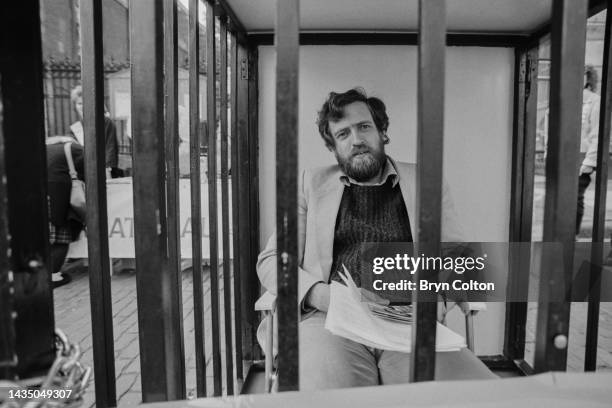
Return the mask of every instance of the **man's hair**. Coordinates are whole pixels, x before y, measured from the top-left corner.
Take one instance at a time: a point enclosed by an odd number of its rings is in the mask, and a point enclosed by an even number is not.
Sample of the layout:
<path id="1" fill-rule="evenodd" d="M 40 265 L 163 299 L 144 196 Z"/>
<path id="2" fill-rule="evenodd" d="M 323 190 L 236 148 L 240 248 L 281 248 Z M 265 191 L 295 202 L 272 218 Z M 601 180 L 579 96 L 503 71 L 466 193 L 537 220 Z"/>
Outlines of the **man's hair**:
<path id="1" fill-rule="evenodd" d="M 584 87 L 584 88 L 588 88 L 591 92 L 596 92 L 597 88 L 598 78 L 598 74 L 594 66 L 592 65 L 586 65 L 585 68 L 586 81 Z"/>
<path id="2" fill-rule="evenodd" d="M 334 147 L 335 145 L 333 137 L 329 131 L 329 121 L 338 121 L 344 117 L 344 107 L 355 102 L 362 102 L 366 104 L 372 116 L 375 126 L 379 132 L 386 132 L 388 128 L 389 122 L 385 104 L 379 99 L 375 97 L 368 97 L 363 88 L 354 88 L 343 93 L 331 92 L 318 113 L 317 123 L 320 134 L 324 141 L 327 147 Z"/>
<path id="3" fill-rule="evenodd" d="M 71 102 L 73 106 L 76 104 L 76 100 L 79 98 L 82 98 L 82 87 L 81 85 L 77 85 L 71 90 L 70 97 Z"/>

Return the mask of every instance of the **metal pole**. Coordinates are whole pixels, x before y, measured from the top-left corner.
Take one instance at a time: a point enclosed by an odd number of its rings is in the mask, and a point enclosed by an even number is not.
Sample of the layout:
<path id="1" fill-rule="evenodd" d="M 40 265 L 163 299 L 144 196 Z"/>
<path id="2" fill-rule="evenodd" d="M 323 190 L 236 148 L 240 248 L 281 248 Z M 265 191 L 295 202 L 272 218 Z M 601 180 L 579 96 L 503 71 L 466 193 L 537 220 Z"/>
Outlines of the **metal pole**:
<path id="1" fill-rule="evenodd" d="M 207 77 L 207 112 L 208 146 L 208 194 L 209 216 L 210 280 L 211 306 L 212 358 L 213 372 L 213 396 L 220 396 L 222 389 L 221 378 L 220 329 L 219 318 L 218 252 L 218 214 L 217 203 L 218 199 L 217 184 L 217 148 L 216 144 L 217 136 L 217 121 L 216 108 L 217 100 L 216 71 L 217 67 L 216 46 L 216 16 L 215 7 L 210 2 L 206 2 L 206 34 L 207 48 L 206 55 L 207 67 L 206 71 Z"/>
<path id="2" fill-rule="evenodd" d="M 172 294 L 177 288 L 177 280 L 168 270 L 168 244 L 166 222 L 166 207 L 164 137 L 164 87 L 163 64 L 164 51 L 163 0 L 131 0 L 130 5 L 130 29 L 132 97 L 132 123 L 134 170 L 133 182 L 137 296 L 142 389 L 144 402 L 179 399 L 183 393 L 182 386 L 184 372 L 177 372 L 174 362 L 183 358 L 180 342 L 171 340 L 171 336 L 181 336 L 175 330 L 175 324 L 172 320 L 181 313 L 176 309 L 183 307 Z"/>
<path id="3" fill-rule="evenodd" d="M 601 295 L 601 276 L 603 256 L 603 244 L 605 237 L 606 201 L 607 193 L 609 146 L 611 127 L 610 123 L 611 117 L 610 107 L 612 107 L 612 87 L 609 82 L 612 75 L 612 55 L 611 48 L 612 14 L 609 6 L 606 18 L 601 90 L 601 100 L 599 124 L 597 163 L 597 168 L 595 184 L 595 204 L 593 225 L 590 280 L 589 285 L 588 311 L 585 352 L 585 371 L 596 371 L 600 299 Z M 608 6 L 612 3 L 607 1 Z"/>
<path id="4" fill-rule="evenodd" d="M 299 58 L 299 0 L 277 1 L 277 12 L 275 38 L 277 55 L 276 116 L 276 213 L 277 246 L 278 330 L 278 391 L 299 390 L 299 352 L 298 329 L 299 315 L 297 295 L 298 281 L 297 203 L 298 155 L 297 137 L 298 133 L 298 80 Z"/>
<path id="5" fill-rule="evenodd" d="M 444 91 L 445 65 L 446 9 L 445 0 L 419 0 L 418 112 L 417 197 L 418 253 L 428 256 L 439 256 L 441 237 L 441 209 L 442 195 Z M 424 292 L 414 291 L 413 295 L 414 313 L 415 318 L 413 324 L 410 382 L 434 380 L 435 372 L 435 354 L 437 311 L 437 295 L 433 292 Z M 425 275 L 417 271 L 415 280 L 426 279 L 431 282 L 437 282 L 437 271 L 430 271 Z"/>
<path id="6" fill-rule="evenodd" d="M 222 200 L 221 204 L 222 220 L 223 281 L 224 285 L 224 325 L 225 347 L 225 366 L 227 394 L 231 396 L 234 392 L 233 365 L 232 331 L 231 294 L 232 284 L 231 279 L 230 246 L 229 235 L 230 231 L 229 222 L 229 197 L 228 174 L 228 120 L 227 116 L 228 100 L 228 77 L 227 73 L 228 65 L 227 22 L 227 17 L 220 20 L 220 112 L 221 156 L 220 160 L 221 168 L 221 192 Z"/>
<path id="7" fill-rule="evenodd" d="M 93 351 L 94 357 L 94 370 L 96 390 L 96 404 L 102 407 L 118 405 L 116 399 L 111 287 L 109 274 L 110 268 L 108 238 L 107 205 L 105 171 L 105 136 L 104 93 L 102 10 L 102 0 L 82 0 L 80 9 L 82 25 L 81 30 L 83 48 L 82 53 L 83 119 L 85 149 L 85 177 L 87 181 L 87 215 L 89 272 Z"/>
<path id="8" fill-rule="evenodd" d="M 189 115 L 190 137 L 190 168 L 192 247 L 193 294 L 194 304 L 194 322 L 196 366 L 196 381 L 197 397 L 206 397 L 206 371 L 205 348 L 204 315 L 202 258 L 202 236 L 200 158 L 200 134 L 199 99 L 200 95 L 199 80 L 199 41 L 200 37 L 198 16 L 200 0 L 190 0 L 189 7 Z"/>
<path id="9" fill-rule="evenodd" d="M 166 172 L 165 179 L 167 183 L 166 192 L 167 235 L 168 245 L 167 249 L 169 300 L 172 305 L 182 305 L 182 284 L 180 244 L 179 165 L 178 150 L 179 146 L 178 117 L 178 25 L 177 0 L 164 0 L 164 74 L 165 116 L 164 125 L 165 155 Z M 176 375 L 170 377 L 175 383 L 170 386 L 174 393 L 174 399 L 186 399 L 185 359 L 183 321 L 183 307 L 174 307 L 169 310 L 169 317 L 172 328 L 165 332 L 166 340 L 169 348 L 174 351 L 166 355 L 171 358 L 167 364 Z M 160 181 L 165 182 L 163 177 Z"/>
<path id="10" fill-rule="evenodd" d="M 7 246 L 2 247 L 0 257 L 8 257 L 13 280 L 14 323 L 18 364 L 16 371 L 22 378 L 38 374 L 39 370 L 47 370 L 55 358 L 53 298 L 50 284 L 48 214 L 42 55 L 40 14 L 39 1 L 21 2 L 0 2 L 0 71 L 2 95 L 4 150 L 3 163 L 6 174 L 6 199 L 8 203 L 8 212 L 3 215 L 8 221 L 8 230 L 10 235 L 10 257 Z M 8 281 L 9 270 L 4 273 Z M 9 243 L 5 235 L 5 246 Z"/>
<path id="11" fill-rule="evenodd" d="M 554 0 L 553 7 L 551 42 L 550 119 L 549 124 L 546 169 L 546 188 L 543 245 L 540 269 L 540 281 L 534 368 L 536 372 L 555 370 L 564 371 L 566 367 L 572 272 L 573 268 L 578 177 L 578 153 L 581 130 L 581 115 L 587 9 L 587 0 Z"/>

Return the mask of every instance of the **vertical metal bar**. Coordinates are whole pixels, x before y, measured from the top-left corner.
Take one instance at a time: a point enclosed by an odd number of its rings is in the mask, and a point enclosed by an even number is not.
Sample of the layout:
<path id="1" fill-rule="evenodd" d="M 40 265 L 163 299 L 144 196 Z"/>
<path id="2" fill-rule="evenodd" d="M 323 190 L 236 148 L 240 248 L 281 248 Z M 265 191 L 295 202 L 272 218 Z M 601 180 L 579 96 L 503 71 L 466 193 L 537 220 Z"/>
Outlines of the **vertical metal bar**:
<path id="1" fill-rule="evenodd" d="M 612 76 L 612 53 L 611 49 L 612 19 L 610 3 L 608 0 L 608 11 L 606 18 L 603 63 L 602 73 L 601 100 L 599 124 L 597 163 L 597 168 L 595 186 L 595 203 L 593 227 L 591 258 L 591 271 L 590 276 L 585 354 L 585 371 L 596 371 L 600 299 L 601 291 L 601 267 L 603 259 L 603 242 L 605 238 L 605 228 L 609 149 L 611 125 L 612 90 L 609 81 Z"/>
<path id="2" fill-rule="evenodd" d="M 23 2 L 0 2 L 0 70 L 3 108 L 4 162 L 6 173 L 6 186 L 11 255 L 10 264 L 14 279 L 15 335 L 17 339 L 18 373 L 22 376 L 31 376 L 35 371 L 48 369 L 55 356 L 53 299 L 50 284 L 48 226 L 48 214 L 43 92 L 43 71 L 39 1 Z"/>
<path id="3" fill-rule="evenodd" d="M 298 80 L 299 58 L 299 0 L 277 1 L 277 11 L 275 41 L 277 56 L 276 117 L 276 221 L 278 259 L 277 257 L 278 313 L 278 380 L 279 391 L 299 390 L 299 355 L 298 328 L 299 314 L 297 296 L 298 279 L 297 250 L 297 195 L 298 149 L 297 145 L 298 125 Z"/>
<path id="4" fill-rule="evenodd" d="M 12 380 L 16 379 L 16 370 L 17 362 L 16 347 L 15 324 L 13 316 L 14 306 L 14 275 L 11 269 L 10 262 L 10 243 L 6 178 L 4 139 L 3 126 L 3 103 L 2 90 L 0 86 L 0 379 L 7 380 Z M 2 83 L 0 73 L 0 84 Z"/>
<path id="5" fill-rule="evenodd" d="M 173 399 L 186 399 L 185 361 L 182 298 L 181 254 L 180 249 L 179 164 L 178 152 L 179 144 L 178 121 L 178 25 L 177 0 L 164 0 L 164 75 L 165 115 L 164 128 L 166 176 L 166 214 L 168 248 L 167 253 L 169 288 L 168 294 L 170 303 L 178 306 L 171 309 L 170 323 L 173 327 L 164 333 L 168 345 L 172 351 L 167 353 L 167 357 L 172 358 L 165 363 L 175 375 L 169 378 L 175 381 L 169 388 L 173 394 Z"/>
<path id="6" fill-rule="evenodd" d="M 46 70 L 46 63 L 43 72 L 43 80 L 44 98 L 45 120 L 45 136 L 48 137 L 52 135 L 52 116 L 50 107 L 51 103 L 51 93 L 49 92 L 50 88 L 49 83 L 49 73 L 47 69 Z"/>
<path id="7" fill-rule="evenodd" d="M 419 0 L 419 29 L 418 114 L 417 181 L 418 253 L 427 256 L 440 256 L 441 222 L 443 143 L 444 81 L 439 80 L 445 76 L 446 0 Z M 435 293 L 414 291 L 412 296 L 415 307 L 415 319 L 413 323 L 410 382 L 434 380 L 435 372 L 435 353 L 437 314 L 437 297 Z M 426 279 L 431 282 L 437 282 L 437 272 L 431 271 L 424 275 L 417 271 L 415 280 Z"/>
<path id="8" fill-rule="evenodd" d="M 240 326 L 243 360 L 253 360 L 253 330 L 256 317 L 254 309 L 254 296 L 258 295 L 256 286 L 252 284 L 254 276 L 253 264 L 251 264 L 251 250 L 250 233 L 253 227 L 250 222 L 250 186 L 253 181 L 250 177 L 251 156 L 249 152 L 250 120 L 253 106 L 250 105 L 252 96 L 249 89 L 251 85 L 249 66 L 249 52 L 243 44 L 238 44 L 238 62 L 240 66 L 237 94 L 237 140 L 236 151 L 238 164 L 236 173 L 240 193 L 248 192 L 249 200 L 238 200 L 238 223 L 240 227 L 240 234 L 238 255 L 240 266 L 239 292 L 241 297 L 240 307 L 241 313 L 240 320 L 236 323 Z"/>
<path id="9" fill-rule="evenodd" d="M 221 170 L 221 185 L 222 239 L 223 263 L 224 298 L 224 314 L 225 319 L 224 326 L 226 366 L 226 380 L 227 394 L 231 396 L 234 392 L 233 367 L 232 332 L 231 289 L 230 245 L 229 236 L 230 231 L 229 224 L 229 197 L 228 174 L 228 120 L 227 116 L 228 102 L 228 78 L 227 71 L 228 67 L 227 26 L 227 18 L 220 20 L 220 110 L 219 114 L 220 120 L 221 146 L 221 158 L 220 162 Z"/>
<path id="10" fill-rule="evenodd" d="M 525 134 L 525 116 L 527 72 L 527 52 L 521 49 L 515 49 L 514 96 L 513 121 L 512 161 L 511 184 L 510 219 L 509 232 L 509 242 L 521 242 L 521 233 L 522 210 L 523 173 Z M 521 354 L 518 344 L 524 344 L 524 326 L 520 324 L 526 304 L 512 302 L 507 305 L 506 311 L 504 345 L 504 355 L 512 359 Z M 509 255 L 509 270 L 513 272 L 508 276 L 508 294 L 516 293 L 518 284 L 515 274 L 521 273 L 520 257 L 516 257 L 510 250 Z"/>
<path id="11" fill-rule="evenodd" d="M 76 11 L 79 9 L 78 0 L 69 0 L 70 16 L 70 33 L 72 46 L 70 52 L 71 58 L 77 59 L 80 55 L 80 51 L 79 47 L 84 43 L 79 44 L 79 32 L 80 26 L 79 17 Z M 81 22 L 85 20 L 81 20 Z"/>
<path id="12" fill-rule="evenodd" d="M 208 137 L 208 188 L 209 212 L 210 273 L 211 313 L 212 348 L 213 380 L 213 396 L 221 396 L 221 368 L 219 314 L 218 256 L 218 224 L 217 201 L 217 153 L 216 149 L 217 131 L 216 107 L 217 103 L 216 74 L 216 34 L 215 26 L 216 14 L 214 5 L 206 1 L 207 12 L 206 16 L 207 20 L 206 29 L 207 51 L 206 57 L 207 65 L 207 115 Z"/>
<path id="13" fill-rule="evenodd" d="M 66 92 L 66 96 L 63 103 L 62 109 L 62 113 L 64 125 L 63 131 L 67 133 L 70 126 L 72 124 L 71 117 L 74 110 L 72 107 L 72 105 L 70 97 L 72 88 L 71 87 L 71 82 L 68 78 L 71 73 L 69 70 L 64 70 L 62 73 L 62 85 Z"/>
<path id="14" fill-rule="evenodd" d="M 525 88 L 526 96 L 524 119 L 524 128 L 522 180 L 522 199 L 521 214 L 520 237 L 520 242 L 530 242 L 532 238 L 533 201 L 534 193 L 535 159 L 537 120 L 538 82 L 539 46 L 531 49 L 527 53 L 526 82 Z M 528 277 L 522 276 L 520 277 L 527 280 L 522 290 L 527 291 Z M 528 256 L 526 262 L 530 262 Z"/>
<path id="15" fill-rule="evenodd" d="M 189 7 L 189 115 L 190 137 L 190 166 L 191 176 L 190 180 L 191 194 L 192 257 L 194 312 L 195 345 L 196 365 L 196 381 L 197 397 L 206 397 L 206 371 L 204 325 L 203 280 L 202 264 L 201 185 L 200 174 L 199 93 L 199 39 L 200 39 L 198 19 L 200 0 L 190 0 Z"/>
<path id="16" fill-rule="evenodd" d="M 110 268 L 108 237 L 106 184 L 105 175 L 105 138 L 96 135 L 104 135 L 104 117 L 102 4 L 102 0 L 82 0 L 80 8 L 82 27 L 82 51 L 83 123 L 85 150 L 85 175 L 87 182 L 87 212 L 89 275 L 92 333 L 96 395 L 96 404 L 102 407 L 116 406 L 116 399 L 111 288 L 109 272 Z"/>
<path id="17" fill-rule="evenodd" d="M 53 71 L 52 76 L 53 74 L 52 80 L 52 84 L 54 91 L 54 95 L 53 100 L 54 110 L 53 114 L 55 119 L 55 126 L 54 131 L 55 131 L 54 135 L 60 134 L 59 128 L 60 124 L 60 118 L 58 112 L 61 112 L 61 101 L 62 97 L 57 95 L 60 91 L 58 83 L 57 73 Z"/>
<path id="18" fill-rule="evenodd" d="M 259 207 L 259 150 L 258 119 L 259 105 L 258 82 L 258 51 L 256 47 L 249 51 L 248 61 L 248 115 L 249 119 L 248 142 L 248 178 L 247 183 L 249 194 L 248 212 L 249 216 L 248 221 L 250 235 L 248 252 L 249 258 L 248 265 L 251 272 L 244 274 L 249 291 L 244 293 L 245 297 L 244 305 L 245 319 L 248 323 L 246 334 L 249 342 L 244 345 L 249 348 L 252 359 L 261 359 L 260 349 L 257 344 L 256 335 L 257 328 L 255 324 L 257 317 L 254 306 L 259 294 L 260 287 L 255 268 L 260 250 Z"/>
<path id="19" fill-rule="evenodd" d="M 543 240 L 545 244 L 541 254 L 539 302 L 537 322 L 535 359 L 534 370 L 538 372 L 553 370 L 564 371 L 566 367 L 572 271 L 573 267 L 578 175 L 577 161 L 581 129 L 581 108 L 585 45 L 587 0 L 554 0 L 551 39 L 551 88 L 548 151 L 546 165 L 546 190 Z"/>
<path id="20" fill-rule="evenodd" d="M 240 193 L 239 186 L 239 165 L 238 154 L 239 150 L 238 133 L 238 110 L 237 105 L 238 95 L 238 71 L 239 67 L 238 60 L 238 47 L 236 43 L 236 37 L 232 37 L 230 52 L 230 56 L 231 76 L 230 80 L 231 98 L 230 105 L 231 125 L 231 150 L 230 148 L 231 164 L 232 202 L 233 262 L 234 324 L 234 334 L 236 366 L 236 377 L 240 384 L 244 381 L 242 363 L 243 363 L 241 330 L 242 328 L 241 322 L 242 318 L 241 307 L 241 280 L 240 259 L 241 255 L 240 248 L 240 244 L 239 199 Z"/>
<path id="21" fill-rule="evenodd" d="M 534 185 L 535 151 L 535 139 L 537 116 L 537 95 L 538 47 L 528 50 L 516 50 L 513 135 L 512 182 L 512 193 L 509 242 L 520 244 L 510 246 L 509 260 L 511 273 L 508 278 L 508 299 L 517 299 L 519 295 L 527 293 L 529 284 L 530 250 Z M 527 302 L 509 302 L 506 311 L 506 318 L 504 342 L 504 355 L 511 359 L 520 359 L 524 358 L 525 340 L 525 329 L 527 317 Z"/>
<path id="22" fill-rule="evenodd" d="M 55 93 L 52 86 L 52 78 L 51 73 L 49 68 L 50 64 L 46 64 L 47 68 L 45 72 L 44 87 L 44 91 L 46 95 L 46 106 L 45 104 L 47 115 L 47 132 L 46 136 L 50 136 L 54 134 L 55 124 L 55 120 L 53 108 L 53 101 L 55 97 Z"/>
<path id="23" fill-rule="evenodd" d="M 133 184 L 137 293 L 142 389 L 144 402 L 177 399 L 181 393 L 179 385 L 184 374 L 176 372 L 172 361 L 180 358 L 180 348 L 168 341 L 168 334 L 175 327 L 172 318 L 177 315 L 176 308 L 181 307 L 170 294 L 177 280 L 168 272 L 167 247 L 167 233 L 165 219 L 165 203 L 166 193 L 163 182 L 165 174 L 164 141 L 163 28 L 163 0 L 131 0 L 130 5 L 130 26 L 132 97 L 132 123 L 134 166 Z"/>
<path id="24" fill-rule="evenodd" d="M 60 103 L 60 110 L 59 110 L 61 121 L 61 133 L 68 133 L 68 130 L 70 123 L 66 123 L 66 111 L 65 107 L 66 103 L 66 92 L 69 96 L 70 90 L 65 86 L 64 75 L 64 71 L 58 72 L 58 76 L 57 80 L 60 82 L 58 88 L 62 91 L 62 96 L 59 101 Z M 71 103 L 70 106 L 71 108 Z"/>

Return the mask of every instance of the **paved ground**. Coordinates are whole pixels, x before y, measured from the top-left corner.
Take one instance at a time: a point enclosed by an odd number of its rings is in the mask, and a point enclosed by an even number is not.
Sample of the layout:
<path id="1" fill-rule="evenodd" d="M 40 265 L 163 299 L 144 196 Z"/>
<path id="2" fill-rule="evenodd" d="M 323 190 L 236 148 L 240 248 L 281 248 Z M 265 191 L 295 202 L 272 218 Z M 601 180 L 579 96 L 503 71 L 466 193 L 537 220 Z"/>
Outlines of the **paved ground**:
<path id="1" fill-rule="evenodd" d="M 119 406 L 137 405 L 141 400 L 141 388 L 135 274 L 132 270 L 112 275 L 113 318 L 115 353 L 115 368 L 117 380 L 117 395 Z M 89 280 L 86 267 L 71 269 L 72 282 L 54 290 L 56 326 L 64 330 L 70 339 L 79 343 L 83 351 L 82 362 L 93 366 L 91 326 L 89 295 Z M 195 363 L 193 305 L 193 284 L 191 270 L 186 270 L 183 274 L 183 307 L 188 396 L 195 395 Z M 205 336 L 207 371 L 207 389 L 212 390 L 212 371 L 210 360 L 211 331 L 206 329 Z M 210 288 L 208 270 L 205 270 L 204 294 L 205 300 L 205 325 L 210 328 Z M 91 407 L 95 405 L 93 381 L 84 399 L 84 407 Z M 221 329 L 223 333 L 223 322 L 221 318 Z M 222 307 L 219 315 L 224 316 Z M 222 280 L 220 290 L 223 291 Z"/>

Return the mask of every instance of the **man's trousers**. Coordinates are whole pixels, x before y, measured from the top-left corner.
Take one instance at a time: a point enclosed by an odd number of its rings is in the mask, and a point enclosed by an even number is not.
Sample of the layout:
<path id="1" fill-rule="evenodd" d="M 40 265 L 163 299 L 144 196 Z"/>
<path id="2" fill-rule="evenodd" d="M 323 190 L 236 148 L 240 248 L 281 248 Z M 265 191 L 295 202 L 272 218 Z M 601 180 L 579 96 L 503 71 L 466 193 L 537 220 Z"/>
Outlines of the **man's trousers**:
<path id="1" fill-rule="evenodd" d="M 409 382 L 410 354 L 400 352 L 375 349 L 333 334 L 324 327 L 326 313 L 317 312 L 300 322 L 300 337 L 299 341 L 300 357 L 300 390 L 314 390 L 364 386 L 396 384 Z M 435 380 L 457 380 L 497 378 L 468 348 L 455 352 L 440 352 L 436 354 Z"/>

